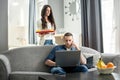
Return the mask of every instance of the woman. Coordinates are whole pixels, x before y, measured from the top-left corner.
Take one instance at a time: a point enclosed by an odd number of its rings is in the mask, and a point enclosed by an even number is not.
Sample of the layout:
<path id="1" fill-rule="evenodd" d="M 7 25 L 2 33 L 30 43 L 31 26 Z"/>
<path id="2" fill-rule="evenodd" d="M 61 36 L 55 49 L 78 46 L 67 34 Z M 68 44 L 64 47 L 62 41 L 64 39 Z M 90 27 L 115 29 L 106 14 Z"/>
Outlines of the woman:
<path id="1" fill-rule="evenodd" d="M 44 5 L 41 12 L 41 21 L 38 21 L 38 29 L 43 30 L 54 30 L 55 31 L 56 30 L 56 26 L 53 15 L 51 6 L 49 5 Z M 54 37 L 55 32 L 51 32 L 53 33 L 49 33 L 39 34 L 40 38 L 40 43 L 38 44 L 43 45 L 51 45 L 55 44 L 55 40 Z"/>

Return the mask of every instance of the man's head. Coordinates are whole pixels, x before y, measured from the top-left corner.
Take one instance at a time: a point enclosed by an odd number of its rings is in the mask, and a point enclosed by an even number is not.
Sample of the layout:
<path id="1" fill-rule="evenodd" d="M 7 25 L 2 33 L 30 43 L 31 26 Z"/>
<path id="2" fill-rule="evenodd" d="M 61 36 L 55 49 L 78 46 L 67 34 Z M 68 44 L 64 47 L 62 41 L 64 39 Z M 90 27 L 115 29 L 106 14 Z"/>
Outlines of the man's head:
<path id="1" fill-rule="evenodd" d="M 67 32 L 66 34 L 65 32 L 63 39 L 66 47 L 69 48 L 72 46 L 73 40 L 73 35 L 71 33 Z"/>

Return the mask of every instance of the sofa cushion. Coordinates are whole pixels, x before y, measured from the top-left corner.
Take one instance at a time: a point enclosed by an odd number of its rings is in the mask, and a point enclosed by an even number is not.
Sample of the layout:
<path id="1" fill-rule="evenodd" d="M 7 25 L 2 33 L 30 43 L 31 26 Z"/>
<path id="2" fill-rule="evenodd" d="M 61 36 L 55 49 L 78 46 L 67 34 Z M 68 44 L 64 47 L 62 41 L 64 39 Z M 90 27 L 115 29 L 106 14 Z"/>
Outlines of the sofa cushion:
<path id="1" fill-rule="evenodd" d="M 96 64 L 100 57 L 100 52 L 97 51 L 97 50 L 87 47 L 82 46 L 81 49 L 82 54 L 87 58 L 91 56 L 93 56 L 93 66 L 96 66 Z"/>
<path id="2" fill-rule="evenodd" d="M 88 57 L 88 60 L 90 61 L 86 61 L 89 63 L 94 63 L 89 65 L 93 65 L 95 67 L 98 60 L 99 60 L 100 56 L 100 54 L 95 54 L 83 53 L 87 60 Z M 92 59 L 89 59 L 91 57 L 92 58 L 93 56 L 93 61 L 94 62 L 90 62 L 92 61 Z"/>
<path id="3" fill-rule="evenodd" d="M 25 47 L 17 48 L 6 51 L 8 52 L 3 53 L 9 60 L 9 61 L 11 65 L 11 70 L 14 71 L 42 71 L 47 72 L 49 71 L 49 67 L 47 67 L 44 63 L 44 61 L 47 56 L 53 47 L 54 46 L 31 46 L 27 47 L 27 46 Z"/>
<path id="4" fill-rule="evenodd" d="M 94 68 L 93 63 L 93 56 L 87 58 L 87 62 L 86 66 L 89 68 L 87 69 Z"/>

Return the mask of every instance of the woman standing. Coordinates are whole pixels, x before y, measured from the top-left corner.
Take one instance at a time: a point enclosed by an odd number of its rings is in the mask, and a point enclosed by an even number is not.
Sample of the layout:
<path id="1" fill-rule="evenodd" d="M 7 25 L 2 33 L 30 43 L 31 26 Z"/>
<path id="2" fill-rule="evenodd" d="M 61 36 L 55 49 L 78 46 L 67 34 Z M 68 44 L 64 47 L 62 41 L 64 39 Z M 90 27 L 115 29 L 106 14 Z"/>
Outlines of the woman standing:
<path id="1" fill-rule="evenodd" d="M 50 5 L 44 5 L 41 12 L 41 20 L 39 20 L 37 26 L 38 24 L 38 29 L 43 30 L 54 30 L 55 31 L 56 30 L 56 26 L 53 15 L 52 9 Z M 53 33 L 47 33 L 39 34 L 40 40 L 39 44 L 42 45 L 51 45 L 55 44 L 55 40 L 54 36 L 55 32 L 51 32 Z"/>

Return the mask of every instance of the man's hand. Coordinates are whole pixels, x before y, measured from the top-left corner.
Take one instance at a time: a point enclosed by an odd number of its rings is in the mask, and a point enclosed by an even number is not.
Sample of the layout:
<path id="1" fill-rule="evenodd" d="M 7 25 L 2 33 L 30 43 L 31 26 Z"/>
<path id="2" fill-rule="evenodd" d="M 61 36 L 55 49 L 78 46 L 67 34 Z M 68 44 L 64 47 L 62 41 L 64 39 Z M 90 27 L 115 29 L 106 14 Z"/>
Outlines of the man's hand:
<path id="1" fill-rule="evenodd" d="M 81 50 L 80 49 L 73 41 L 72 46 L 74 46 L 77 50 Z"/>
<path id="2" fill-rule="evenodd" d="M 53 61 L 48 59 L 48 60 L 45 61 L 45 64 L 49 66 L 56 66 L 56 62 Z"/>

